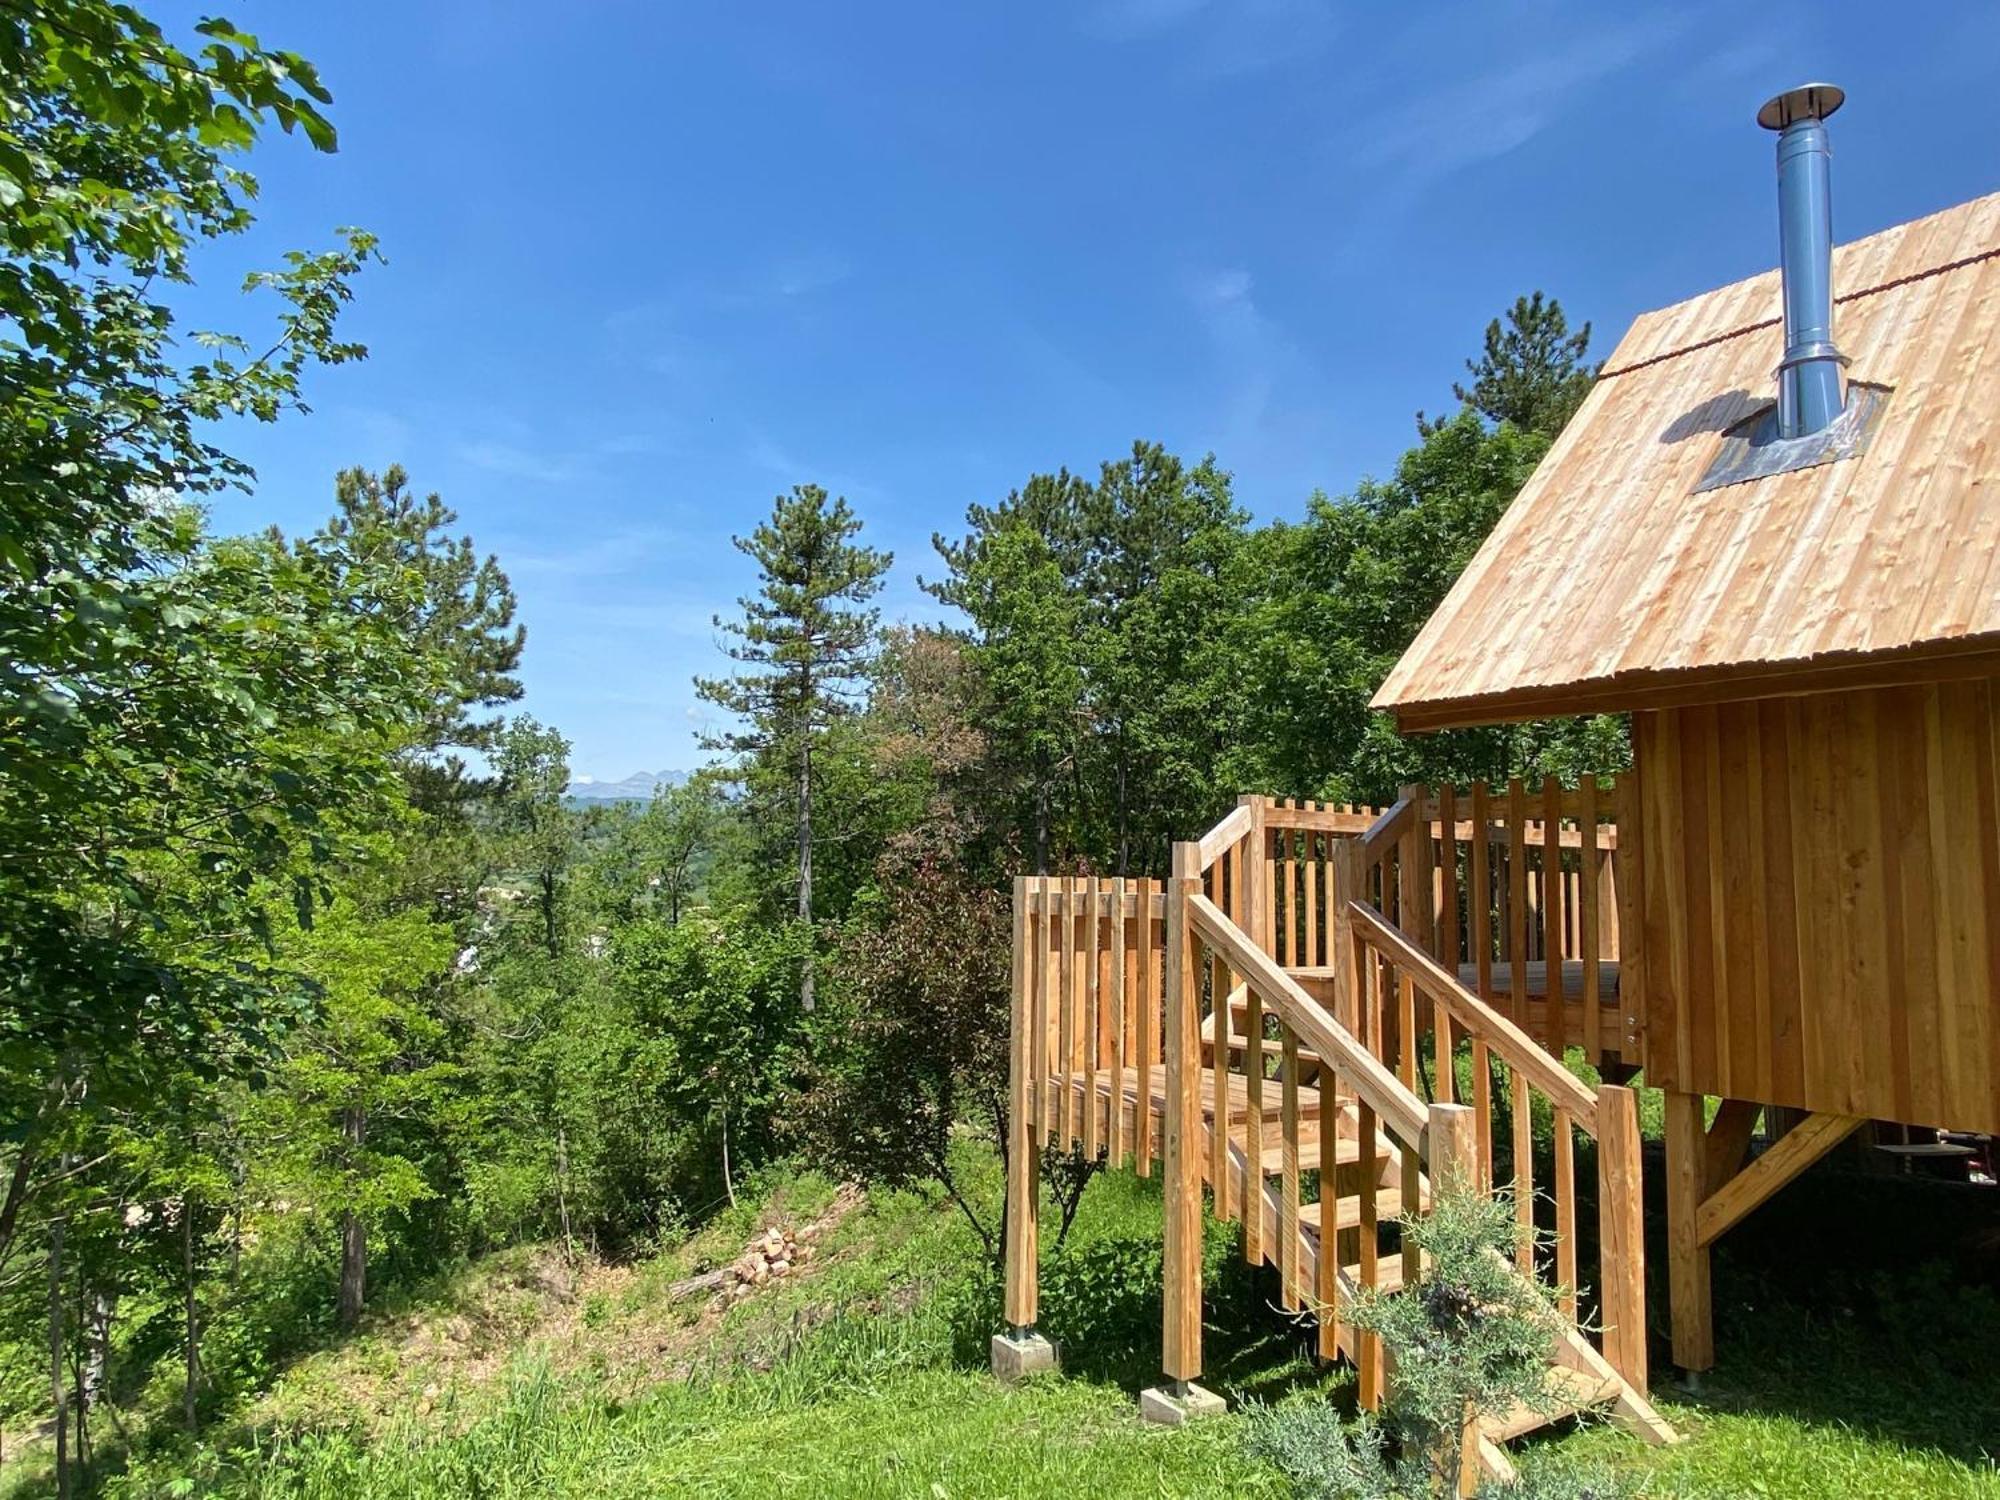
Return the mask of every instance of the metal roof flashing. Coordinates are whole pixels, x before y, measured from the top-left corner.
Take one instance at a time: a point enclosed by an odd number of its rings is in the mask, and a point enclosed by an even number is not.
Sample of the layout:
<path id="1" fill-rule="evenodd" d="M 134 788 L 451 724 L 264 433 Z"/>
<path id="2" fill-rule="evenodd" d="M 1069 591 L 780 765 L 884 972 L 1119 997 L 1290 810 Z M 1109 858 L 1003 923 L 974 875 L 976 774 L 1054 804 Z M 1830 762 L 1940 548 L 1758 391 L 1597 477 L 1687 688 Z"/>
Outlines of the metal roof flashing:
<path id="1" fill-rule="evenodd" d="M 1791 438 L 1779 436 L 1778 404 L 1772 401 L 1722 434 L 1710 466 L 1689 493 L 1697 494 L 1728 486 L 1849 459 L 1865 453 L 1891 395 L 1891 387 L 1850 381 L 1847 403 L 1840 415 L 1822 429 Z"/>

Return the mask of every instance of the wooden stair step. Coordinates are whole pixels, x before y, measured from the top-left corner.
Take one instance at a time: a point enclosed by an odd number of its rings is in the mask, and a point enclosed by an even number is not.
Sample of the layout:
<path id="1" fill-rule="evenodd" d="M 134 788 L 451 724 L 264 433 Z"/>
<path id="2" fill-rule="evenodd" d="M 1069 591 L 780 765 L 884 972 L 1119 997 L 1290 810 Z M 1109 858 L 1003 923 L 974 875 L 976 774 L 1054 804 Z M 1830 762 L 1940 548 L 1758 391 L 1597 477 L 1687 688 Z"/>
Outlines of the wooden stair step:
<path id="1" fill-rule="evenodd" d="M 1481 1419 L 1481 1431 L 1495 1442 L 1505 1442 L 1585 1410 L 1618 1399 L 1622 1386 L 1617 1377 L 1603 1378 L 1565 1366 L 1552 1366 L 1547 1372 L 1547 1386 L 1551 1400 L 1544 1410 L 1528 1404 L 1517 1404 L 1507 1411 Z"/>
<path id="2" fill-rule="evenodd" d="M 1383 1252 L 1378 1259 L 1374 1289 L 1380 1292 L 1389 1293 L 1400 1290 L 1403 1285 L 1403 1266 L 1401 1253 Z M 1362 1271 L 1359 1262 L 1342 1266 L 1343 1273 L 1357 1285 L 1361 1284 Z"/>
<path id="3" fill-rule="evenodd" d="M 1362 1198 L 1355 1194 L 1341 1197 L 1336 1200 L 1335 1228 L 1337 1232 L 1359 1228 Z M 1395 1188 L 1381 1188 L 1375 1196 L 1378 1223 L 1386 1224 L 1398 1218 L 1404 1212 L 1401 1192 Z M 1320 1230 L 1324 1201 L 1300 1205 L 1299 1222 L 1317 1234 Z M 1429 1193 L 1426 1186 L 1421 1196 L 1423 1203 L 1428 1207 Z"/>
<path id="4" fill-rule="evenodd" d="M 1316 1119 L 1301 1119 L 1299 1127 L 1298 1161 L 1301 1172 L 1313 1171 L 1320 1167 L 1321 1123 Z M 1270 1177 L 1281 1175 L 1283 1170 L 1284 1146 L 1280 1126 L 1267 1125 L 1260 1137 L 1263 1176 Z M 1335 1162 L 1339 1167 L 1355 1166 L 1362 1160 L 1359 1142 L 1350 1131 L 1341 1131 L 1336 1141 Z M 1393 1161 L 1389 1139 L 1377 1133 L 1377 1158 L 1386 1171 Z M 1243 1143 L 1244 1132 L 1238 1129 L 1231 1132 L 1232 1138 L 1240 1147 Z"/>
<path id="5" fill-rule="evenodd" d="M 1239 1137 L 1249 1116 L 1248 1079 L 1233 1071 L 1228 1076 L 1228 1112 L 1233 1135 Z M 1274 1140 L 1283 1116 L 1283 1088 L 1276 1080 L 1266 1080 L 1260 1103 L 1265 1135 Z M 1155 1135 L 1161 1130 L 1167 1107 L 1165 1067 L 1157 1065 L 1147 1070 Z M 1094 1076 L 1077 1070 L 1066 1075 L 1057 1074 L 1049 1079 L 1050 1091 L 1059 1101 L 1065 1086 L 1080 1103 Z M 1215 1070 L 1204 1066 L 1199 1072 L 1198 1091 L 1203 1121 L 1213 1123 Z M 1301 1122 L 1318 1120 L 1321 1105 L 1320 1090 L 1304 1085 L 1298 1089 L 1298 1106 Z M 1122 1080 L 1122 1105 L 1128 1109 L 1136 1108 L 1140 1074 L 1138 1069 L 1125 1069 Z M 1094 1075 L 1095 1094 L 1101 1101 L 1113 1093 L 1110 1069 L 1101 1067 Z"/>
<path id="6" fill-rule="evenodd" d="M 1229 1049 L 1232 1059 L 1239 1059 L 1248 1054 L 1248 1038 L 1239 1031 L 1233 1029 L 1229 1041 Z M 1317 1069 L 1323 1066 L 1323 1058 L 1311 1049 L 1301 1046 L 1298 1051 L 1298 1060 L 1302 1068 Z M 1263 1044 L 1263 1055 L 1274 1062 L 1281 1061 L 1283 1053 L 1281 1041 L 1266 1037 Z M 1215 1039 L 1212 1019 L 1204 1022 L 1201 1039 L 1205 1051 L 1212 1053 Z"/>

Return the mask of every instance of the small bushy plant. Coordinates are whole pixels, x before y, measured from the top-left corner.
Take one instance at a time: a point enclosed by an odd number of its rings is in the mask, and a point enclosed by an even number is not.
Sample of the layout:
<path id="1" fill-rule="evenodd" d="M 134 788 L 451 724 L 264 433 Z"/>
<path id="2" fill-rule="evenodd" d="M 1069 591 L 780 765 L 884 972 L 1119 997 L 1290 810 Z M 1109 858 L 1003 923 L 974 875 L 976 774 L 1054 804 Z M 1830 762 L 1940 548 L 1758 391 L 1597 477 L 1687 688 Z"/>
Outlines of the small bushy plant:
<path id="1" fill-rule="evenodd" d="M 1442 1184 L 1431 1214 L 1402 1220 L 1402 1234 L 1425 1253 L 1427 1272 L 1418 1284 L 1387 1294 L 1365 1291 L 1342 1311 L 1354 1328 L 1380 1338 L 1394 1374 L 1381 1411 L 1348 1422 L 1324 1403 L 1300 1402 L 1263 1412 L 1252 1421 L 1251 1452 L 1285 1470 L 1305 1500 L 1403 1500 L 1458 1493 L 1466 1454 L 1462 1438 L 1471 1419 L 1520 1407 L 1554 1411 L 1546 1379 L 1547 1359 L 1562 1320 L 1550 1292 L 1516 1271 L 1511 1259 L 1520 1232 L 1509 1199 Z M 1484 1486 L 1479 1494 L 1550 1500 L 1581 1500 L 1613 1493 L 1603 1480 L 1564 1474 L 1547 1474 L 1503 1486 Z"/>

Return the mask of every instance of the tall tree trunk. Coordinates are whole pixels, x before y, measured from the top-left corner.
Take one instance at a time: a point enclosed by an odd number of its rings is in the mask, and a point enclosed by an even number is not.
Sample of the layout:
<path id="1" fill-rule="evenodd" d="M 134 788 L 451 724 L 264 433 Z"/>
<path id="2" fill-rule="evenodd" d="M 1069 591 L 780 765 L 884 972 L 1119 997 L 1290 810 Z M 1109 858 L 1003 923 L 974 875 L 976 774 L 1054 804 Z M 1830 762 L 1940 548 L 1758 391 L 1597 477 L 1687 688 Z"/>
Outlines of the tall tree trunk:
<path id="1" fill-rule="evenodd" d="M 736 1208 L 736 1198 L 734 1193 L 730 1158 L 728 1109 L 726 1102 L 721 1107 L 721 1163 L 726 1195 L 732 1209 Z"/>
<path id="2" fill-rule="evenodd" d="M 1122 876 L 1129 874 L 1131 845 L 1128 777 L 1129 767 L 1122 725 L 1116 740 L 1117 769 L 1116 774 L 1117 802 L 1118 852 L 1117 873 Z"/>
<path id="3" fill-rule="evenodd" d="M 567 1200 L 568 1159 L 566 1137 L 566 1127 L 559 1124 L 557 1138 L 556 1169 L 556 1183 L 560 1226 L 564 1242 L 566 1263 L 574 1264 L 575 1256 L 572 1229 Z"/>
<path id="4" fill-rule="evenodd" d="M 90 1461 L 90 1447 L 88 1429 L 88 1402 L 85 1389 L 85 1350 L 87 1343 L 84 1288 L 79 1284 L 73 1321 L 84 1341 L 69 1352 L 69 1360 L 75 1440 L 75 1460 L 78 1473 L 87 1480 Z"/>
<path id="5" fill-rule="evenodd" d="M 341 1262 L 338 1301 L 338 1321 L 343 1329 L 353 1329 L 358 1323 L 365 1295 L 366 1253 L 365 1227 L 358 1213 L 351 1209 L 343 1213 L 341 1229 Z M 366 1125 L 365 1110 L 359 1106 L 352 1106 L 343 1111 L 343 1132 L 352 1149 L 352 1160 L 357 1166 L 361 1147 L 365 1141 Z"/>
<path id="6" fill-rule="evenodd" d="M 109 1362 L 110 1331 L 116 1303 L 111 1295 L 100 1290 L 92 1294 L 86 1322 L 87 1351 L 80 1399 L 86 1406 L 94 1408 L 103 1402 Z"/>
<path id="7" fill-rule="evenodd" d="M 232 1177 L 233 1189 L 230 1213 L 229 1280 L 231 1293 L 240 1287 L 243 1240 L 243 1197 L 247 1172 L 241 1155 L 239 1151 L 232 1155 Z"/>
<path id="8" fill-rule="evenodd" d="M 201 1378 L 200 1335 L 195 1253 L 195 1203 L 192 1197 L 184 1197 L 182 1212 L 182 1258 L 184 1314 L 184 1379 L 183 1412 L 184 1425 L 190 1436 L 196 1432 L 198 1423 L 197 1403 Z"/>
<path id="9" fill-rule="evenodd" d="M 560 950 L 558 914 L 558 878 L 555 871 L 545 869 L 541 875 L 542 896 L 541 903 L 544 928 L 544 941 L 547 952 L 552 959 L 560 958 Z"/>
<path id="10" fill-rule="evenodd" d="M 811 809 L 812 771 L 810 725 L 802 734 L 797 811 L 797 837 L 799 877 L 798 918 L 809 927 L 813 919 L 812 890 L 812 832 Z M 806 956 L 801 979 L 801 1009 L 808 1013 L 814 1011 L 814 954 L 809 946 Z"/>
<path id="11" fill-rule="evenodd" d="M 59 1500 L 69 1500 L 72 1491 L 68 1457 L 68 1391 L 64 1371 L 65 1322 L 63 1302 L 63 1273 L 64 1221 L 59 1212 L 50 1222 L 47 1279 L 48 1347 L 53 1415 L 54 1457 Z M 68 1163 L 65 1156 L 63 1166 L 66 1171 Z"/>
<path id="12" fill-rule="evenodd" d="M 1039 757 L 1035 768 L 1034 819 L 1035 873 L 1039 876 L 1046 876 L 1048 872 L 1050 808 L 1049 777 L 1045 764 Z"/>

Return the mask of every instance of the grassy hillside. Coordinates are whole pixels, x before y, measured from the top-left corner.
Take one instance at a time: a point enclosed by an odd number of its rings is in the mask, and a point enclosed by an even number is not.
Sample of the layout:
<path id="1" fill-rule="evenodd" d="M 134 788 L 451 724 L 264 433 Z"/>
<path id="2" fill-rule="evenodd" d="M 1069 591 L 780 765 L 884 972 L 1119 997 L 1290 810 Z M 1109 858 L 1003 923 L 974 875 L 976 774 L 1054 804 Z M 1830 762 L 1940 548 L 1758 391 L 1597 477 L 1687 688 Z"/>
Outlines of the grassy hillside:
<path id="1" fill-rule="evenodd" d="M 1209 1263 L 1213 1383 L 1232 1397 L 1231 1415 L 1177 1434 L 1142 1427 L 1131 1396 L 1157 1358 L 1158 1206 L 1150 1184 L 1109 1176 L 1092 1185 L 1068 1245 L 1045 1260 L 1046 1326 L 1066 1344 L 1066 1374 L 1013 1391 L 984 1373 L 985 1339 L 998 1317 L 974 1237 L 954 1207 L 916 1194 L 861 1196 L 809 1175 L 774 1177 L 686 1243 L 640 1266 L 566 1265 L 549 1249 L 491 1257 L 408 1307 L 378 1316 L 359 1338 L 301 1361 L 197 1451 L 169 1448 L 137 1458 L 113 1492 L 257 1497 L 780 1496 L 1287 1495 L 1284 1477 L 1244 1455 L 1245 1407 L 1284 1400 L 1351 1400 L 1345 1373 L 1320 1373 L 1268 1309 L 1268 1290 L 1239 1262 L 1227 1230 L 1212 1230 Z M 1769 1278 L 1790 1228 L 1767 1230 L 1779 1254 L 1760 1264 L 1724 1262 L 1722 1299 L 1759 1298 L 1758 1319 L 1724 1317 L 1723 1362 L 1697 1398 L 1662 1385 L 1663 1407 L 1690 1438 L 1672 1451 L 1647 1450 L 1608 1428 L 1562 1432 L 1525 1448 L 1527 1468 L 1606 1464 L 1648 1496 L 2000 1496 L 1990 1449 L 2000 1428 L 2000 1308 L 1929 1269 L 1841 1288 Z M 813 1260 L 724 1308 L 704 1292 L 673 1297 L 674 1283 L 732 1260 L 755 1232 L 769 1225 L 819 1226 Z M 17 1494 L 37 1491 L 31 1464 L 15 1463 Z"/>

